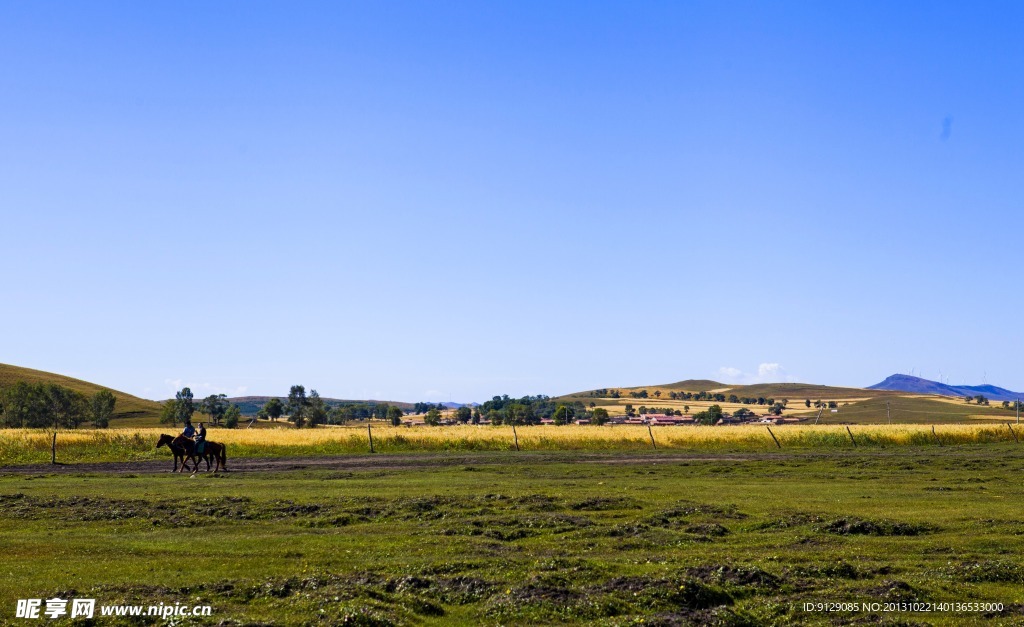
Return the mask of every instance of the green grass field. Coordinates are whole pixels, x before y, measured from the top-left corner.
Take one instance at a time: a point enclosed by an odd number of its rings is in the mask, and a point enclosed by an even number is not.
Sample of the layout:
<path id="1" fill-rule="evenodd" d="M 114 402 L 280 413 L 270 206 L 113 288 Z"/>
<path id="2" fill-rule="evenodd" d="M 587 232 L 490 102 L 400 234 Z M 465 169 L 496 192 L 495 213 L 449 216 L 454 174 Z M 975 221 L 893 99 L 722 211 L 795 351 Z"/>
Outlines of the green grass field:
<path id="1" fill-rule="evenodd" d="M 213 605 L 214 615 L 199 624 L 363 625 L 656 624 L 784 625 L 797 624 L 1021 624 L 1024 613 L 1024 526 L 1020 514 L 1024 446 L 1010 442 L 977 445 L 762 452 L 724 456 L 717 452 L 631 452 L 628 463 L 611 453 L 543 452 L 510 455 L 507 451 L 464 453 L 455 461 L 440 453 L 432 463 L 395 465 L 403 456 L 364 456 L 365 467 L 201 475 L 47 472 L 0 475 L 0 621 L 12 624 L 16 599 L 59 595 L 92 597 L 102 604 L 200 603 Z M 999 602 L 1003 613 L 807 612 L 803 602 Z"/>
<path id="2" fill-rule="evenodd" d="M 960 424 L 993 421 L 1014 423 L 1017 415 L 1014 410 L 1002 408 L 1000 404 L 994 403 L 985 407 L 961 402 L 950 402 L 931 398 L 896 396 L 883 396 L 839 405 L 837 413 L 833 414 L 827 409 L 822 413 L 821 420 L 823 424 L 851 423 L 860 424 L 886 424 L 891 418 L 892 424 Z M 808 410 L 807 415 L 813 415 L 816 410 Z M 887 416 L 887 402 L 889 407 Z"/>

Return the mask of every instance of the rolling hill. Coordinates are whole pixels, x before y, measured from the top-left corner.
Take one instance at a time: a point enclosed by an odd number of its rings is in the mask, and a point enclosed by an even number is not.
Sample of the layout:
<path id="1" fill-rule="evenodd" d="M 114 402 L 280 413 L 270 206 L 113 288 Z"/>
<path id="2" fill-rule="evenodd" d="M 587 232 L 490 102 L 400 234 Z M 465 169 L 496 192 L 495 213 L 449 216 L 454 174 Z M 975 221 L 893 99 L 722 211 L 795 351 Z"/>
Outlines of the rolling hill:
<path id="1" fill-rule="evenodd" d="M 663 389 L 679 391 L 687 391 L 691 392 L 708 391 L 725 387 L 730 385 L 711 380 L 701 379 L 689 379 L 673 383 L 656 386 L 655 387 Z M 629 389 L 640 389 L 638 388 L 626 388 Z"/>
<path id="2" fill-rule="evenodd" d="M 18 382 L 56 384 L 90 396 L 101 390 L 106 389 L 112 392 L 117 400 L 111 426 L 138 426 L 145 423 L 155 424 L 159 417 L 161 407 L 158 402 L 141 398 L 110 388 L 89 382 L 53 373 L 5 364 L 0 364 L 0 388 L 11 386 Z"/>
<path id="3" fill-rule="evenodd" d="M 710 380 L 687 380 L 669 384 L 589 390 L 556 397 L 556 401 L 577 401 L 605 408 L 613 415 L 624 413 L 627 405 L 680 410 L 692 413 L 702 411 L 712 404 L 718 404 L 728 413 L 744 407 L 761 415 L 767 408 L 762 405 L 737 403 L 728 399 L 734 395 L 739 398 L 760 398 L 789 401 L 783 415 L 812 421 L 817 418 L 823 424 L 859 424 L 911 423 L 918 424 L 971 423 L 979 421 L 1005 421 L 1016 418 L 1016 412 L 997 403 L 980 406 L 975 403 L 962 402 L 959 397 L 982 394 L 994 401 L 1015 393 L 992 386 L 979 386 L 957 389 L 952 393 L 926 384 L 942 385 L 922 380 L 920 385 L 901 389 L 837 387 L 804 383 L 770 383 L 743 385 L 732 385 Z M 725 395 L 726 401 L 672 398 L 680 392 L 698 393 L 702 391 Z M 819 400 L 834 404 L 825 408 L 820 416 L 813 403 Z M 646 396 L 635 396 L 645 390 Z"/>
<path id="4" fill-rule="evenodd" d="M 868 390 L 861 388 L 837 387 L 804 383 L 767 383 L 743 385 L 723 383 L 711 380 L 693 379 L 668 384 L 615 388 L 607 388 L 603 390 L 591 390 L 563 395 L 557 398 L 579 400 L 598 396 L 597 392 L 616 390 L 624 397 L 628 397 L 630 392 L 647 391 L 650 396 L 659 391 L 663 400 L 672 392 L 686 392 L 697 393 L 703 391 L 719 393 L 741 397 L 787 399 L 794 401 L 806 399 L 815 400 L 840 400 L 884 396 L 891 393 L 886 391 Z"/>
<path id="5" fill-rule="evenodd" d="M 1024 397 L 1024 393 L 1016 392 L 992 385 L 968 386 L 953 386 L 946 384 L 908 375 L 894 374 L 877 384 L 868 387 L 867 389 L 907 392 L 917 394 L 929 394 L 956 397 L 964 397 L 982 395 L 990 400 L 999 401 L 1013 401 Z"/>

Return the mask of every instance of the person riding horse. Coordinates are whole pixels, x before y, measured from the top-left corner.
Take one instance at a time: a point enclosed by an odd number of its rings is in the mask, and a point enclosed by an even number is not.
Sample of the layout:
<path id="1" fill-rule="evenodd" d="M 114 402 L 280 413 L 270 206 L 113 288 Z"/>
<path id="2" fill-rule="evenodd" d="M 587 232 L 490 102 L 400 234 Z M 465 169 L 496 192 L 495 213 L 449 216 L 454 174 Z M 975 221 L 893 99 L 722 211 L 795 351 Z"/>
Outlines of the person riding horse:
<path id="1" fill-rule="evenodd" d="M 196 444 L 195 449 L 196 454 L 200 456 L 204 456 L 205 443 L 206 439 L 206 429 L 204 423 L 200 422 L 194 440 Z"/>
<path id="2" fill-rule="evenodd" d="M 174 473 L 179 470 L 179 459 L 182 472 L 187 468 L 187 461 L 192 460 L 194 467 L 193 473 L 198 470 L 198 463 L 201 458 L 205 460 L 209 472 L 212 460 L 216 462 L 215 472 L 222 469 L 226 471 L 226 448 L 224 444 L 207 441 L 205 423 L 199 423 L 198 431 L 192 424 L 190 420 L 186 419 L 184 428 L 181 434 L 175 437 L 162 433 L 156 447 L 167 446 L 174 455 Z"/>

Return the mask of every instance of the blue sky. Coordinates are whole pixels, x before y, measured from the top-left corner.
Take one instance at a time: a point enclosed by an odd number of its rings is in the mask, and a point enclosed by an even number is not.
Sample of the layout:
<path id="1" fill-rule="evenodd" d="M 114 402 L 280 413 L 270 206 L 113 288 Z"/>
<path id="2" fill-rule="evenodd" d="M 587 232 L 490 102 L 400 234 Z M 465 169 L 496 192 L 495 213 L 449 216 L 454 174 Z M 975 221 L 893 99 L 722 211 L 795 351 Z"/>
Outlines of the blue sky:
<path id="1" fill-rule="evenodd" d="M 4 268 L 0 362 L 66 373 L 151 398 L 165 398 L 183 384 L 199 393 L 282 394 L 298 382 L 333 397 L 460 401 L 705 378 L 733 381 L 802 380 L 839 385 L 869 385 L 894 372 L 1022 389 L 1019 270 L 1024 176 L 1024 6 L 1019 3 L 515 3 L 2 2 L 0 8 L 0 263 Z"/>

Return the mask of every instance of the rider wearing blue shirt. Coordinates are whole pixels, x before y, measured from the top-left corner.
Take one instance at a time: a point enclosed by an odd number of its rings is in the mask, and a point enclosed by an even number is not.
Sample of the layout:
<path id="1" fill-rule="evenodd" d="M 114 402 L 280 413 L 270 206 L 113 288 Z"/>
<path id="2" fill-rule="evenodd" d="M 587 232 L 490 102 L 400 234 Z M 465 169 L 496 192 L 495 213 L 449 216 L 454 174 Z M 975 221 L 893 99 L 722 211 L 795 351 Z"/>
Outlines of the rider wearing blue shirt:
<path id="1" fill-rule="evenodd" d="M 191 423 L 190 420 L 186 420 L 184 429 L 182 435 L 189 439 L 193 439 L 196 433 L 195 429 Z"/>

